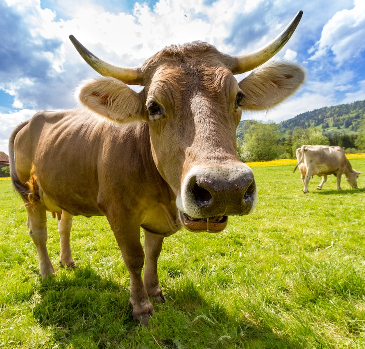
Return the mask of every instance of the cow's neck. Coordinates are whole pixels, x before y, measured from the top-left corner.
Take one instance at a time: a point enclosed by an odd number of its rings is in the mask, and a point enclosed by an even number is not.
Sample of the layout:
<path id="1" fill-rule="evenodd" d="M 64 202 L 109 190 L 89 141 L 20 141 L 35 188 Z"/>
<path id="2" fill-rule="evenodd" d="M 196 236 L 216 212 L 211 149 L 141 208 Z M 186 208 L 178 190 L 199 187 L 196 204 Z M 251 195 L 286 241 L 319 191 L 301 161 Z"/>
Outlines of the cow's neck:
<path id="1" fill-rule="evenodd" d="M 147 122 L 143 122 L 136 126 L 139 130 L 138 134 L 140 135 L 137 146 L 139 147 L 142 154 L 143 164 L 144 170 L 149 169 L 145 172 L 148 172 L 152 178 L 153 182 L 160 188 L 162 196 L 160 197 L 169 198 L 171 199 L 169 201 L 176 201 L 176 196 L 168 184 L 163 178 L 159 172 L 153 158 L 151 148 L 151 143 L 150 136 L 149 127 Z"/>
<path id="2" fill-rule="evenodd" d="M 346 176 L 347 174 L 352 172 L 353 170 L 352 166 L 348 159 L 346 158 L 345 162 L 346 161 L 345 171 L 344 172 Z"/>

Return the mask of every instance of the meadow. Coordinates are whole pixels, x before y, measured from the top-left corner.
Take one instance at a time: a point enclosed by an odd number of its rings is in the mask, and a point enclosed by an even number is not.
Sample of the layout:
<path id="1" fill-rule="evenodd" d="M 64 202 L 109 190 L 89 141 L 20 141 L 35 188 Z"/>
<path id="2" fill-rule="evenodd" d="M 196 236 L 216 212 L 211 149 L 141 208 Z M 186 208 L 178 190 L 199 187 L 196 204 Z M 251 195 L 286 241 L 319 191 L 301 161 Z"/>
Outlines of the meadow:
<path id="1" fill-rule="evenodd" d="M 49 235 L 48 244 L 51 259 L 58 274 L 44 281 L 39 277 L 36 249 L 28 234 L 25 210 L 20 199 L 11 187 L 10 179 L 0 179 L 0 348 L 254 348 L 365 348 L 365 239 L 364 208 L 365 186 L 365 155 L 350 160 L 354 168 L 363 173 L 358 180 L 359 189 L 350 189 L 343 177 L 341 191 L 336 191 L 336 177 L 330 176 L 322 191 L 315 190 L 320 180 L 317 176 L 310 181 L 308 194 L 303 194 L 299 171 L 293 174 L 294 162 L 261 163 L 251 164 L 258 186 L 258 202 L 254 213 L 248 216 L 230 217 L 227 229 L 219 234 L 200 233 L 196 234 L 183 230 L 165 240 L 159 263 L 159 276 L 166 300 L 166 304 L 154 304 L 156 312 L 147 327 L 141 326 L 132 319 L 129 306 L 129 277 L 121 255 L 105 217 L 75 217 L 72 235 L 73 255 L 78 267 L 74 269 L 63 269 L 58 264 L 60 247 L 56 220 L 48 216 Z"/>

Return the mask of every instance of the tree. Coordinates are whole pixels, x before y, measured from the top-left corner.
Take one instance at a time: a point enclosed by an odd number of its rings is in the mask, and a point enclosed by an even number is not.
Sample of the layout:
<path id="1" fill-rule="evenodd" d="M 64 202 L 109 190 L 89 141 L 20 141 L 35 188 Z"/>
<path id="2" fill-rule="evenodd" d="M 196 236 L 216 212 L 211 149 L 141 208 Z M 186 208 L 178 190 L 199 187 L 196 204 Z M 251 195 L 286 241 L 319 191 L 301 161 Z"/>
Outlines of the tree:
<path id="1" fill-rule="evenodd" d="M 355 144 L 358 149 L 358 150 L 365 151 L 365 118 L 360 124 L 359 128 L 359 132 L 357 137 L 355 141 Z"/>
<path id="2" fill-rule="evenodd" d="M 328 145 L 330 144 L 329 139 L 325 136 L 324 136 L 320 130 L 316 129 L 306 129 L 298 127 L 296 127 L 293 132 L 292 139 L 292 144 L 293 154 L 295 154 L 297 148 L 299 148 L 303 145 Z"/>
<path id="3" fill-rule="evenodd" d="M 8 177 L 10 174 L 10 170 L 9 166 L 0 166 L 0 177 Z"/>
<path id="4" fill-rule="evenodd" d="M 279 137 L 279 132 L 278 125 L 272 122 L 265 123 L 254 121 L 249 127 L 245 134 L 243 144 L 240 148 L 239 152 L 240 156 L 243 161 L 266 161 L 275 159 L 279 156 L 281 152 L 281 148 L 278 144 Z"/>

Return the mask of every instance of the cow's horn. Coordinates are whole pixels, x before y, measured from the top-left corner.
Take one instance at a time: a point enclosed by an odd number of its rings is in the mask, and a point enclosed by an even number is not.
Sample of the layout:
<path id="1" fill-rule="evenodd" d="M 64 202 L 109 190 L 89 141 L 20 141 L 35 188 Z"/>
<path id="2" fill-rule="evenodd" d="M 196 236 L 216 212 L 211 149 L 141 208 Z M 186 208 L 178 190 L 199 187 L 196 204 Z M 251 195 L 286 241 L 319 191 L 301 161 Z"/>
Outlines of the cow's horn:
<path id="1" fill-rule="evenodd" d="M 287 27 L 272 41 L 268 44 L 262 48 L 258 50 L 248 54 L 240 56 L 235 56 L 235 63 L 231 69 L 233 74 L 240 74 L 254 69 L 267 61 L 280 51 L 290 38 L 294 32 L 301 19 L 303 12 L 299 11 L 295 17 Z"/>
<path id="2" fill-rule="evenodd" d="M 72 35 L 68 36 L 79 53 L 86 62 L 96 71 L 103 76 L 107 76 L 116 78 L 127 84 L 134 85 L 142 84 L 143 76 L 139 68 L 124 68 L 115 66 L 103 61 L 97 57 L 88 50 Z"/>

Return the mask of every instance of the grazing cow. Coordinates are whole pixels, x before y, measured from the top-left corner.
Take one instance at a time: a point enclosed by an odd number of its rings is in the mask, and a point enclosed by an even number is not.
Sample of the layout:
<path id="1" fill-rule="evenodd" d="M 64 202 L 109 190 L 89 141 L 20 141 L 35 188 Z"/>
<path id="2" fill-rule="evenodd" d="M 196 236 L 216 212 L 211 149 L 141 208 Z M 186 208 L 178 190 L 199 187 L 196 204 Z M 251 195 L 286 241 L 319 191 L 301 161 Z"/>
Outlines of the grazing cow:
<path id="1" fill-rule="evenodd" d="M 62 213 L 59 228 L 61 243 L 61 264 L 73 265 L 69 240 L 73 215 L 105 215 L 110 224 L 129 272 L 131 281 L 130 296 L 134 318 L 146 324 L 149 316 L 154 312 L 149 296 L 158 301 L 164 300 L 157 276 L 157 262 L 164 238 L 176 232 L 182 226 L 193 232 L 205 231 L 218 232 L 225 228 L 229 215 L 245 215 L 251 212 L 256 202 L 256 188 L 252 170 L 240 161 L 236 154 L 236 128 L 240 120 L 242 110 L 263 110 L 276 105 L 294 92 L 304 80 L 304 73 L 301 68 L 293 64 L 273 62 L 262 65 L 279 51 L 290 38 L 301 18 L 301 11 L 279 36 L 261 50 L 242 56 L 230 56 L 219 52 L 211 45 L 200 42 L 165 48 L 149 59 L 140 68 L 120 68 L 102 61 L 87 50 L 71 35 L 71 40 L 83 58 L 97 71 L 107 77 L 86 83 L 80 90 L 79 99 L 86 108 L 54 112 L 44 111 L 18 126 L 11 135 L 9 145 L 12 183 L 26 204 L 29 232 L 35 243 L 39 257 L 40 272 L 43 277 L 55 273 L 47 251 L 46 210 Z M 258 67 L 255 71 L 238 83 L 234 76 Z M 145 230 L 145 252 L 140 244 L 140 226 Z M 126 84 L 140 84 L 145 88 L 138 94 Z M 143 280 L 141 274 L 145 260 Z"/>
<path id="2" fill-rule="evenodd" d="M 315 175 L 322 176 L 322 180 L 317 189 L 321 190 L 323 185 L 327 180 L 327 175 L 334 174 L 337 178 L 337 190 L 341 190 L 340 183 L 342 174 L 344 174 L 351 187 L 357 188 L 357 179 L 361 173 L 353 169 L 342 148 L 338 146 L 308 145 L 304 145 L 296 150 L 296 155 L 298 163 L 293 171 L 294 173 L 297 167 L 298 167 L 301 173 L 301 178 L 304 185 L 303 193 L 308 193 L 308 184 L 311 177 Z"/>

